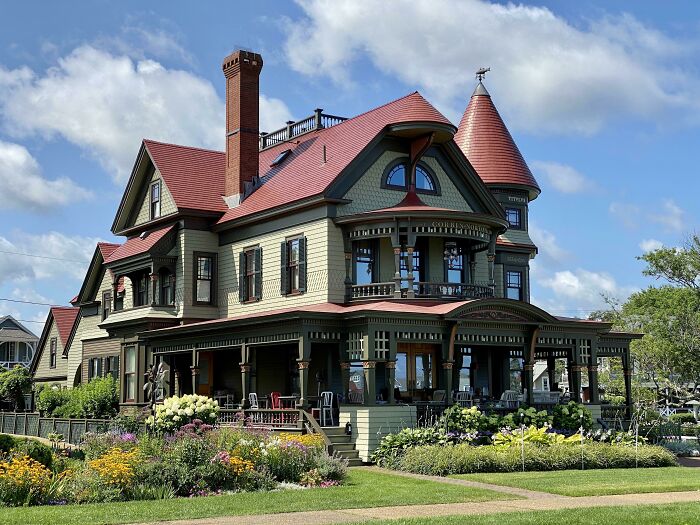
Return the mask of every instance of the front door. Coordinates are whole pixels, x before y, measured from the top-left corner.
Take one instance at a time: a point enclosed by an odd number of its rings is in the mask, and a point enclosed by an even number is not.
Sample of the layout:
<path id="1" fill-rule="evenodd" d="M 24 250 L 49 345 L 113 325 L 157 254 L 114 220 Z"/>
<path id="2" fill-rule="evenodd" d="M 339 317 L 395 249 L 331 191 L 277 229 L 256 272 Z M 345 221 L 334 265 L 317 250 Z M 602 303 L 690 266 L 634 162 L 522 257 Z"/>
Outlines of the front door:
<path id="1" fill-rule="evenodd" d="M 436 369 L 438 346 L 430 344 L 409 344 L 399 343 L 397 349 L 397 358 L 395 378 L 395 389 L 399 390 L 400 399 L 408 402 L 429 400 L 436 385 L 437 376 Z"/>

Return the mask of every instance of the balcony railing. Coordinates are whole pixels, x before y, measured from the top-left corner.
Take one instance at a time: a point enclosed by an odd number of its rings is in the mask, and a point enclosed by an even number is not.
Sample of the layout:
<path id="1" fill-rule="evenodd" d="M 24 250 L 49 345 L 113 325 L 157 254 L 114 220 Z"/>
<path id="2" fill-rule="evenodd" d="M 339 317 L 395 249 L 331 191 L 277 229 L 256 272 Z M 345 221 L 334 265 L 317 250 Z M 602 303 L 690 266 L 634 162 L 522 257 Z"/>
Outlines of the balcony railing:
<path id="1" fill-rule="evenodd" d="M 415 297 L 420 298 L 453 299 L 475 299 L 493 297 L 494 293 L 493 288 L 487 285 L 478 284 L 448 283 L 416 282 L 413 288 Z M 384 282 L 382 283 L 374 283 L 359 285 L 352 285 L 350 289 L 350 296 L 351 300 L 374 298 L 394 298 L 395 282 Z M 401 293 L 402 298 L 408 297 L 408 288 L 402 288 Z"/>
<path id="2" fill-rule="evenodd" d="M 494 291 L 490 286 L 477 284 L 449 283 L 417 282 L 415 285 L 415 297 L 442 298 L 467 299 L 472 299 L 493 297 Z"/>
<path id="3" fill-rule="evenodd" d="M 316 109 L 314 115 L 298 121 L 289 121 L 285 127 L 269 133 L 261 133 L 260 138 L 260 148 L 261 150 L 289 141 L 293 138 L 311 131 L 330 127 L 347 120 L 347 118 L 328 114 L 324 114 L 322 109 Z"/>
<path id="4" fill-rule="evenodd" d="M 374 283 L 362 285 L 353 285 L 351 288 L 351 298 L 354 299 L 392 297 L 394 296 L 395 282 L 385 282 L 383 283 Z"/>

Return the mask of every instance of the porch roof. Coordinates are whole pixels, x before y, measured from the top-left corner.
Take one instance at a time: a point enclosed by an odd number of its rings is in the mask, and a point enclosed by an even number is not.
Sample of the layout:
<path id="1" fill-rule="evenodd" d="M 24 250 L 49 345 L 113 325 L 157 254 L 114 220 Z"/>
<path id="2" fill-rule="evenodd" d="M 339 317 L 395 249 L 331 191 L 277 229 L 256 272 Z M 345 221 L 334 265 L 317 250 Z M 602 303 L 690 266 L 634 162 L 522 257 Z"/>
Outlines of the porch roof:
<path id="1" fill-rule="evenodd" d="M 104 258 L 105 263 L 112 263 L 136 255 L 140 255 L 147 252 L 152 248 L 175 227 L 172 224 L 149 232 L 145 237 L 139 236 L 133 237 L 129 239 L 122 245 L 113 250 L 108 256 Z"/>
<path id="2" fill-rule="evenodd" d="M 192 330 L 200 330 L 215 329 L 221 326 L 249 320 L 264 320 L 277 316 L 282 316 L 286 314 L 321 314 L 344 315 L 365 312 L 375 312 L 405 314 L 415 314 L 439 316 L 446 316 L 468 304 L 477 304 L 481 302 L 487 307 L 486 301 L 491 302 L 495 299 L 473 299 L 462 301 L 402 300 L 385 300 L 360 303 L 341 304 L 328 302 L 252 313 L 170 327 L 148 331 L 143 335 L 153 336 L 175 334 Z M 588 328 L 598 327 L 609 330 L 611 324 L 602 322 L 552 316 L 548 319 L 568 324 L 580 322 Z M 536 307 L 525 303 L 518 302 L 521 306 L 526 305 L 531 309 L 540 310 Z M 500 302 L 512 300 L 495 300 Z"/>

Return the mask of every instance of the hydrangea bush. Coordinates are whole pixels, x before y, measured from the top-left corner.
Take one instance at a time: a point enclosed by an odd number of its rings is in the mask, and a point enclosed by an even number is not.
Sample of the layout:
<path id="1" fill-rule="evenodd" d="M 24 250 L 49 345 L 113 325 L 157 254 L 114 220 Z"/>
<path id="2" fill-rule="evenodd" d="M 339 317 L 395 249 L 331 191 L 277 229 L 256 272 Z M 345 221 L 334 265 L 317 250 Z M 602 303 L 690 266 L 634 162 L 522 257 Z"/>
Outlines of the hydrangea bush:
<path id="1" fill-rule="evenodd" d="M 217 420 L 220 408 L 217 401 L 207 397 L 195 394 L 188 394 L 181 397 L 175 396 L 165 399 L 163 403 L 155 406 L 155 414 L 147 419 L 147 424 L 151 425 L 161 431 L 174 431 L 197 420 L 213 425 Z"/>

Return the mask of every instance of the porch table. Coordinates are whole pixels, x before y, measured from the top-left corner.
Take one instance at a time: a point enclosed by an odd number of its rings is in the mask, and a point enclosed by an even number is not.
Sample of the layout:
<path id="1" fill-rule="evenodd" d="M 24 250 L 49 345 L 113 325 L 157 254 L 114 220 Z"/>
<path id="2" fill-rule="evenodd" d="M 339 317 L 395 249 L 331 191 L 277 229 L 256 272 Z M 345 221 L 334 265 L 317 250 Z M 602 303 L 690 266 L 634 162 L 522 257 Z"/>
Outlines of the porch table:
<path id="1" fill-rule="evenodd" d="M 296 408 L 297 402 L 299 398 L 298 396 L 280 396 L 279 399 L 281 409 L 292 409 Z"/>

